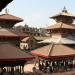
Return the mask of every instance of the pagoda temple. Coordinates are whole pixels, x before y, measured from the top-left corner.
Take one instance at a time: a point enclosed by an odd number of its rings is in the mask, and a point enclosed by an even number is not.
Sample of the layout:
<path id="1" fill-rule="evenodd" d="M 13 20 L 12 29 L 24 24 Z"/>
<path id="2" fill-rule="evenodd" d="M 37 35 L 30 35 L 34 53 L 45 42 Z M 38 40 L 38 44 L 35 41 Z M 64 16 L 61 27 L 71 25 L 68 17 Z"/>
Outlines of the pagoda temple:
<path id="1" fill-rule="evenodd" d="M 5 73 L 8 73 L 12 75 L 17 75 L 15 74 L 16 70 L 20 75 L 23 75 L 21 74 L 25 72 L 23 71 L 24 67 L 24 64 L 28 61 L 33 59 L 34 58 L 31 54 L 27 52 L 22 52 L 24 51 L 20 50 L 19 46 L 21 39 L 25 38 L 27 35 L 25 34 L 14 30 L 13 27 L 16 23 L 21 22 L 24 20 L 20 18 L 7 13 L 7 12 L 4 14 L 0 15 L 0 75 L 5 75 Z"/>
<path id="2" fill-rule="evenodd" d="M 38 64 L 39 68 L 41 71 L 49 73 L 58 72 L 63 71 L 61 72 L 75 70 L 75 24 L 73 24 L 75 17 L 75 15 L 72 14 L 67 11 L 65 7 L 64 8 L 61 13 L 55 15 L 51 17 L 50 18 L 54 19 L 56 22 L 57 23 L 53 25 L 46 28 L 46 29 L 50 34 L 50 38 L 43 41 L 41 42 L 44 43 L 49 43 L 49 45 L 39 48 L 35 50 L 31 51 L 31 53 L 37 56 L 38 56 Z"/>
<path id="3" fill-rule="evenodd" d="M 29 36 L 24 33 L 14 30 L 13 27 L 15 24 L 23 21 L 24 20 L 20 18 L 12 15 L 7 12 L 7 9 L 6 12 L 7 13 L 0 15 L 0 42 L 1 42 L 5 41 L 3 42 L 7 41 L 5 42 L 9 41 L 11 43 L 17 45 L 15 46 L 19 46 L 20 42 L 23 38 L 28 37 L 26 36 Z M 14 40 L 15 40 L 15 41 L 14 42 Z"/>

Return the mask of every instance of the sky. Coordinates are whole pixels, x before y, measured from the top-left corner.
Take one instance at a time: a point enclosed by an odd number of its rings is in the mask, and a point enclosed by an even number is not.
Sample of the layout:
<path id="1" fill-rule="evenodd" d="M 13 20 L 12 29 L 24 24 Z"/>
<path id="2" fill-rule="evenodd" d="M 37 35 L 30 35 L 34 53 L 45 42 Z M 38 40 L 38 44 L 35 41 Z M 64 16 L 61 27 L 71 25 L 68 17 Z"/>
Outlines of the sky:
<path id="1" fill-rule="evenodd" d="M 65 5 L 67 9 L 69 12 L 75 13 L 75 0 L 14 0 L 4 9 L 3 9 L 1 13 L 5 13 L 5 9 L 7 8 L 8 9 L 8 13 L 19 17 L 24 19 L 24 21 L 16 25 L 25 25 L 26 24 L 30 26 L 31 27 L 35 27 L 39 28 L 42 27 L 46 27 L 53 24 L 54 23 L 56 22 L 48 17 L 50 17 L 60 12 L 61 12 Z"/>

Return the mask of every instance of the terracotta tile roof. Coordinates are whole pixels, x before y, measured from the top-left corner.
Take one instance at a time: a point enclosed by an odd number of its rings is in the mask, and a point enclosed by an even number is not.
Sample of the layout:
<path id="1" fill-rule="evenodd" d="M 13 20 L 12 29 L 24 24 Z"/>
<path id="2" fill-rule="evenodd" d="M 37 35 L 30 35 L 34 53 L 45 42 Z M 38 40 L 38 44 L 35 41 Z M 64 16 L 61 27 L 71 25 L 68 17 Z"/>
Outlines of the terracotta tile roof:
<path id="1" fill-rule="evenodd" d="M 16 60 L 20 59 L 19 60 L 23 59 L 23 60 L 31 58 L 32 58 L 34 57 L 30 54 L 26 52 L 20 50 L 20 49 L 13 45 L 8 43 L 0 43 L 0 62 L 2 58 L 2 60 L 11 60 L 13 60 L 11 61 Z"/>
<path id="2" fill-rule="evenodd" d="M 20 37 L 25 37 L 23 38 L 28 37 L 28 35 L 24 33 L 19 31 L 13 31 L 15 30 L 11 31 L 16 34 L 16 35 Z"/>
<path id="3" fill-rule="evenodd" d="M 75 14 L 73 14 L 66 12 L 63 12 L 59 13 L 49 18 L 56 18 L 54 17 L 64 16 L 71 17 L 75 19 Z"/>
<path id="4" fill-rule="evenodd" d="M 49 26 L 45 29 L 47 30 L 52 29 L 64 28 L 69 29 L 75 29 L 75 25 L 73 24 L 67 24 L 60 22 L 55 24 L 51 26 Z"/>
<path id="5" fill-rule="evenodd" d="M 75 49 L 69 47 L 64 45 L 55 44 L 54 46 L 54 44 L 50 44 L 50 45 L 45 46 L 41 48 L 39 48 L 35 50 L 31 51 L 31 53 L 36 55 L 39 56 L 47 58 L 54 57 L 59 57 L 70 56 L 74 55 L 75 57 Z"/>
<path id="6" fill-rule="evenodd" d="M 12 29 L 2 28 L 0 28 L 0 36 L 4 36 L 15 37 L 22 37 L 20 36 L 24 37 L 28 36 L 28 35 L 22 32 L 16 31 Z"/>
<path id="7" fill-rule="evenodd" d="M 0 36 L 12 36 L 10 37 L 15 36 L 13 37 L 17 36 L 17 35 L 9 30 L 4 28 L 0 28 Z"/>
<path id="8" fill-rule="evenodd" d="M 24 20 L 20 18 L 7 13 L 8 14 L 4 14 L 0 15 L 0 20 L 8 20 L 20 22 Z"/>

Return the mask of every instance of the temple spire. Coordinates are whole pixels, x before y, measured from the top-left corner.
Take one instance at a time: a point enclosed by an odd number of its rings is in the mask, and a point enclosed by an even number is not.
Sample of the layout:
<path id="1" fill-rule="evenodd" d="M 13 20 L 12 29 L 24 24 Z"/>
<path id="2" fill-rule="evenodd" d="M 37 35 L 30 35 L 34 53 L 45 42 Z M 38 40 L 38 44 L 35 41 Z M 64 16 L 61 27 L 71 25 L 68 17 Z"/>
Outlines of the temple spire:
<path id="1" fill-rule="evenodd" d="M 5 10 L 6 15 L 7 13 L 8 15 L 8 11 L 9 12 L 7 8 Z"/>
<path id="2" fill-rule="evenodd" d="M 62 11 L 63 12 L 67 13 L 68 12 L 65 6 L 64 7 Z"/>

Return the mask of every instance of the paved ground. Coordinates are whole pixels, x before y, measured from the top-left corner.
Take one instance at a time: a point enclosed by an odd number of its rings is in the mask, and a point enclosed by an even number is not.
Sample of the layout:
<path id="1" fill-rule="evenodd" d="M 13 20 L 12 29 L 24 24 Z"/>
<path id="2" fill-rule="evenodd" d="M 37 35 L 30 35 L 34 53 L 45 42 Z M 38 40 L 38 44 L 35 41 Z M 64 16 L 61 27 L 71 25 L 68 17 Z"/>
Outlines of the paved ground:
<path id="1" fill-rule="evenodd" d="M 75 70 L 74 71 L 68 71 L 68 72 L 51 73 L 52 74 L 44 73 L 37 69 L 35 71 L 33 71 L 33 67 L 36 66 L 34 64 L 27 64 L 24 66 L 24 71 L 26 74 L 25 75 L 75 75 Z M 34 72 L 34 73 L 33 73 Z"/>
<path id="2" fill-rule="evenodd" d="M 29 72 L 22 75 L 75 75 L 75 71 L 66 72 L 58 73 L 46 74 L 48 73 L 43 73 L 39 71 L 36 72 L 32 73 L 34 72 Z M 2 75 L 12 75 L 9 73 L 5 73 Z M 14 75 L 21 75 L 19 73 L 15 73 Z"/>
<path id="3" fill-rule="evenodd" d="M 40 73 L 39 71 L 39 74 L 34 74 L 37 75 L 75 75 L 75 71 L 68 71 L 70 72 L 65 72 L 53 73 L 50 74 L 46 73 Z"/>
<path id="4" fill-rule="evenodd" d="M 23 75 L 75 75 L 75 70 L 66 72 L 62 72 L 47 74 L 49 73 L 44 73 L 41 71 L 37 69 L 33 70 L 33 67 L 36 65 L 32 64 L 27 64 L 24 66 L 24 70 L 25 74 Z M 3 75 L 12 75 L 10 73 L 6 73 Z M 15 73 L 14 75 L 21 75 L 19 73 Z"/>

